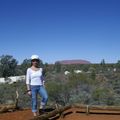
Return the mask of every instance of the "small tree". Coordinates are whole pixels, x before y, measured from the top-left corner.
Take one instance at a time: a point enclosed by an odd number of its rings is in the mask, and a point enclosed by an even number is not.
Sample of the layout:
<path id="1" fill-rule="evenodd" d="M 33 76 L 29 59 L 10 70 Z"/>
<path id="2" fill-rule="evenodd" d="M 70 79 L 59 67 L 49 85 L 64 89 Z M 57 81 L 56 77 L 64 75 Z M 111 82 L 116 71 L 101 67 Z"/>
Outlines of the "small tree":
<path id="1" fill-rule="evenodd" d="M 61 64 L 58 62 L 56 62 L 54 68 L 55 66 L 55 70 L 57 73 L 61 72 Z"/>
<path id="2" fill-rule="evenodd" d="M 14 57 L 10 55 L 2 55 L 0 58 L 0 65 L 1 77 L 7 78 L 5 77 L 7 77 L 16 75 L 16 71 L 17 63 L 18 63 L 16 59 L 12 58 Z"/>
<path id="3" fill-rule="evenodd" d="M 101 69 L 103 73 L 106 72 L 107 69 L 106 64 L 104 59 L 103 58 L 100 64 L 101 65 Z"/>
<path id="4" fill-rule="evenodd" d="M 30 68 L 31 63 L 31 60 L 29 59 L 25 59 L 24 61 L 23 59 L 22 65 L 21 63 L 20 68 L 22 72 L 22 74 L 26 74 L 26 71 L 29 66 Z"/>
<path id="5" fill-rule="evenodd" d="M 116 69 L 117 67 L 117 72 L 120 72 L 120 60 L 118 60 L 118 61 L 115 65 Z"/>

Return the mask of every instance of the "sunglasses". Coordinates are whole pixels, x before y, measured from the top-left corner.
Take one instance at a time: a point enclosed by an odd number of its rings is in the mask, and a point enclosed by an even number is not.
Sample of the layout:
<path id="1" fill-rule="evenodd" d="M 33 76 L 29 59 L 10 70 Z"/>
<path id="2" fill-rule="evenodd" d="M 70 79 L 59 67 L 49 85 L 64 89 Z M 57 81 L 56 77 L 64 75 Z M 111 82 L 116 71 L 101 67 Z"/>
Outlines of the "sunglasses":
<path id="1" fill-rule="evenodd" d="M 39 60 L 37 59 L 33 59 L 32 62 L 39 62 Z"/>

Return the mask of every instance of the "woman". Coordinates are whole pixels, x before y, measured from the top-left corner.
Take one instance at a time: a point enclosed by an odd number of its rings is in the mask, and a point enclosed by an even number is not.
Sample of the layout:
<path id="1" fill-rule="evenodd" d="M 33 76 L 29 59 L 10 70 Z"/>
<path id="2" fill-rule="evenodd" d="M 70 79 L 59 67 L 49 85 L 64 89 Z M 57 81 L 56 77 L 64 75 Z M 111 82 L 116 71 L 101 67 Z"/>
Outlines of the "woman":
<path id="1" fill-rule="evenodd" d="M 31 67 L 27 69 L 26 78 L 27 89 L 28 95 L 30 95 L 32 99 L 32 111 L 34 116 L 37 116 L 37 94 L 39 93 L 42 98 L 40 105 L 40 109 L 44 109 L 43 110 L 45 109 L 46 102 L 47 104 L 48 97 L 47 92 L 44 86 L 44 81 L 43 76 L 42 72 L 43 74 L 43 69 L 39 67 L 39 64 L 40 60 L 38 55 L 32 55 L 31 58 Z"/>

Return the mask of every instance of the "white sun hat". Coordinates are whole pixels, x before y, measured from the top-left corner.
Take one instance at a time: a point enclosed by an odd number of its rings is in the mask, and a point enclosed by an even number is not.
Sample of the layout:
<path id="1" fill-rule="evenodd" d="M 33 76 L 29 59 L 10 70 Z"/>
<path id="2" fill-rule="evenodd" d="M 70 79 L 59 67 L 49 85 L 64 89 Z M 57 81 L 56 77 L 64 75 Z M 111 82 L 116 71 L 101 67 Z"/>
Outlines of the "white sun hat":
<path id="1" fill-rule="evenodd" d="M 31 60 L 36 59 L 40 60 L 39 59 L 39 56 L 37 55 L 32 55 L 31 58 Z"/>

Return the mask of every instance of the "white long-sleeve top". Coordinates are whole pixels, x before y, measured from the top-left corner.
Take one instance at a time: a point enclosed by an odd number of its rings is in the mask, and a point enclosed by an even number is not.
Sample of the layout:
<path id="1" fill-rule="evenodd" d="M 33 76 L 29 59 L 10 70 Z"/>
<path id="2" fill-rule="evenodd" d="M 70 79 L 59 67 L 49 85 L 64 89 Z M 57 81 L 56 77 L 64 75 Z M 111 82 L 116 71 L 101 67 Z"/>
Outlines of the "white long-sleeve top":
<path id="1" fill-rule="evenodd" d="M 35 71 L 30 68 L 27 69 L 26 78 L 26 84 L 33 85 L 43 85 L 44 83 L 43 77 L 42 74 L 43 69 L 41 67 L 39 70 Z"/>

